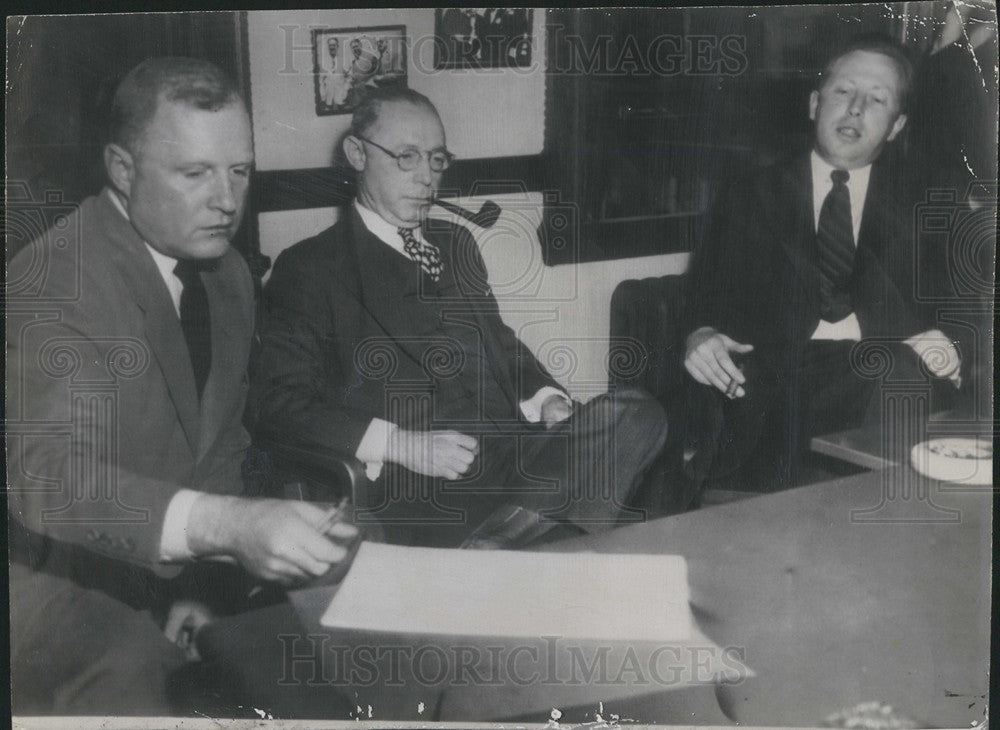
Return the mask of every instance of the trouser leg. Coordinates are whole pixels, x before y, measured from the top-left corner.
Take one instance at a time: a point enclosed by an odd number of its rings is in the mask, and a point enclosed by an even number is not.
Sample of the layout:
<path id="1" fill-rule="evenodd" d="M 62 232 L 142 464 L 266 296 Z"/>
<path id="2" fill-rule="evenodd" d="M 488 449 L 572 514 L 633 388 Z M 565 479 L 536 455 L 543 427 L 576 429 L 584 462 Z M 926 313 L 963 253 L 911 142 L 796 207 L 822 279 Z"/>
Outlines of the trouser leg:
<path id="1" fill-rule="evenodd" d="M 641 478 L 663 449 L 667 434 L 666 416 L 661 405 L 646 393 L 636 390 L 623 390 L 601 395 L 576 408 L 571 418 L 547 431 L 527 436 L 521 477 L 530 480 L 544 480 L 553 486 L 547 493 L 530 495 L 522 504 L 554 520 L 571 522 L 589 532 L 596 532 L 621 522 L 642 521 L 646 514 L 628 506 Z"/>
<path id="2" fill-rule="evenodd" d="M 148 612 L 136 610 L 102 592 L 83 588 L 69 579 L 34 570 L 15 562 L 10 567 L 12 710 L 14 714 L 107 715 L 171 715 L 174 711 L 168 698 L 168 677 L 186 662 L 182 651 L 168 641 Z"/>

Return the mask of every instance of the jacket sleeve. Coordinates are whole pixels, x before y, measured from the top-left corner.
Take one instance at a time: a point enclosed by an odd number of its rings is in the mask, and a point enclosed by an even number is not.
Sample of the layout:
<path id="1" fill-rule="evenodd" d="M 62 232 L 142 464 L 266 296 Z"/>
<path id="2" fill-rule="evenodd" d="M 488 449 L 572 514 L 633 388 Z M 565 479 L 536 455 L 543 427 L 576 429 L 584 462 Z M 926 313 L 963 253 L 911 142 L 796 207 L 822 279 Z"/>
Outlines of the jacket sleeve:
<path id="1" fill-rule="evenodd" d="M 322 274 L 307 249 L 293 248 L 278 256 L 264 292 L 264 307 L 258 348 L 251 367 L 249 422 L 255 432 L 281 442 L 344 456 L 354 455 L 372 419 L 371 414 L 350 405 L 349 398 L 360 383 L 358 374 L 342 365 L 336 350 L 338 339 L 336 315 L 330 299 L 331 289 L 338 284 Z"/>
<path id="2" fill-rule="evenodd" d="M 114 276 L 115 265 L 103 258 L 100 226 L 86 227 L 99 218 L 100 211 L 83 221 L 92 258 L 82 265 L 54 247 L 44 252 L 50 266 L 38 291 L 15 293 L 8 302 L 7 411 L 9 506 L 14 528 L 34 546 L 45 545 L 37 536 L 73 545 L 120 560 L 150 568 L 165 578 L 176 574 L 180 568 L 160 563 L 162 529 L 169 504 L 182 487 L 235 495 L 241 492 L 240 465 L 248 440 L 241 423 L 244 391 L 235 389 L 215 451 L 197 465 L 169 395 L 147 333 L 158 325 L 126 294 L 127 288 Z M 244 376 L 251 331 L 252 288 L 245 264 L 234 251 L 227 265 L 239 268 L 228 279 L 238 293 L 239 329 L 226 328 L 228 335 L 241 337 L 228 348 L 233 370 Z M 18 278 L 31 268 L 48 239 L 40 239 L 35 249 L 12 259 L 9 271 Z M 27 557 L 33 561 L 44 557 L 28 548 Z M 86 206 L 81 217 L 94 209 Z"/>
<path id="3" fill-rule="evenodd" d="M 159 566 L 159 550 L 163 522 L 168 504 L 182 485 L 140 472 L 137 464 L 125 462 L 119 446 L 122 411 L 139 404 L 121 402 L 112 377 L 116 372 L 127 378 L 132 367 L 151 366 L 141 342 L 123 337 L 96 336 L 93 328 L 76 319 L 69 306 L 45 323 L 20 321 L 9 334 L 6 371 L 7 409 L 8 502 L 11 518 L 35 534 L 78 546 L 121 560 L 170 573 L 172 569 Z"/>
<path id="4" fill-rule="evenodd" d="M 691 259 L 688 288 L 688 301 L 683 330 L 686 336 L 697 329 L 708 326 L 737 339 L 740 335 L 741 312 L 745 312 L 747 303 L 754 300 L 754 293 L 745 290 L 754 280 L 756 268 L 748 253 L 753 247 L 750 238 L 754 233 L 754 221 L 746 216 L 750 193 L 748 183 L 729 185 L 723 190 L 710 208 L 705 227 Z"/>

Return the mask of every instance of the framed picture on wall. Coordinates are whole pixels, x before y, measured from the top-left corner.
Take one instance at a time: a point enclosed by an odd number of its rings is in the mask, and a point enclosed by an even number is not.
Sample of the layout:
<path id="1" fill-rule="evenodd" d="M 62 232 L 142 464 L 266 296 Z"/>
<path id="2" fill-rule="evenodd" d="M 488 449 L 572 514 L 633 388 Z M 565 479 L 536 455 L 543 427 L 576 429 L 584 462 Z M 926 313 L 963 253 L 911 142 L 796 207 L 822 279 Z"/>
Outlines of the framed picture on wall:
<path id="1" fill-rule="evenodd" d="M 450 8 L 435 10 L 435 69 L 526 67 L 531 63 L 533 9 L 524 8 Z"/>
<path id="2" fill-rule="evenodd" d="M 322 116 L 351 113 L 369 89 L 388 84 L 407 85 L 407 72 L 405 25 L 341 29 L 312 29 L 316 115 Z"/>

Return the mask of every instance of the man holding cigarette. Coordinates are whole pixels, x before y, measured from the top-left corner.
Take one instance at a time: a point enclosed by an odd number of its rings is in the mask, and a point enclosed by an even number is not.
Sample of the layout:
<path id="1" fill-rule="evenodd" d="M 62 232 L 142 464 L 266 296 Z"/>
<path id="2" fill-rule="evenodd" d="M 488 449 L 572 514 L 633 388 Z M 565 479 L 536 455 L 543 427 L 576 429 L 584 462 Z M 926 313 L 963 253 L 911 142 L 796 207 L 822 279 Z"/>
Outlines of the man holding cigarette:
<path id="1" fill-rule="evenodd" d="M 882 152 L 903 131 L 913 70 L 904 50 L 887 39 L 864 37 L 830 60 L 809 100 L 808 113 L 816 128 L 813 149 L 802 157 L 758 171 L 722 196 L 712 215 L 706 241 L 693 262 L 689 325 L 684 364 L 695 383 L 692 427 L 709 474 L 716 477 L 752 463 L 757 483 L 742 486 L 765 491 L 794 485 L 800 456 L 810 436 L 856 425 L 875 404 L 876 380 L 864 375 L 865 364 L 852 361 L 852 348 L 860 341 L 879 342 L 891 358 L 894 378 L 906 372 L 921 378 L 919 361 L 932 376 L 960 385 L 961 358 L 956 342 L 936 325 L 933 312 L 915 302 L 913 210 L 901 200 L 906 182 Z"/>

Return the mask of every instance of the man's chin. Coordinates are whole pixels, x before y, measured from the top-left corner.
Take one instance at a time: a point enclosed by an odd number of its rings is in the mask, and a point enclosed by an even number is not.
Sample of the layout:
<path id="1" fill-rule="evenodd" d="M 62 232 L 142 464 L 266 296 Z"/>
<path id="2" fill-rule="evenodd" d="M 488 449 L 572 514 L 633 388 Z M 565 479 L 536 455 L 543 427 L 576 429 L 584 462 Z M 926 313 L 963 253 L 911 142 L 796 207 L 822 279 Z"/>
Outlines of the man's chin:
<path id="1" fill-rule="evenodd" d="M 410 206 L 404 211 L 400 211 L 405 214 L 399 217 L 404 223 L 403 227 L 418 227 L 426 217 L 430 208 L 430 203 L 425 204 Z"/>
<path id="2" fill-rule="evenodd" d="M 870 163 L 864 150 L 860 149 L 860 145 L 856 144 L 840 144 L 831 148 L 818 150 L 820 154 L 829 164 L 838 169 L 850 170 L 863 167 Z"/>
<path id="3" fill-rule="evenodd" d="M 231 234 L 227 231 L 219 231 L 217 234 L 204 236 L 199 239 L 195 244 L 188 249 L 192 258 L 202 260 L 221 258 L 229 250 Z"/>

